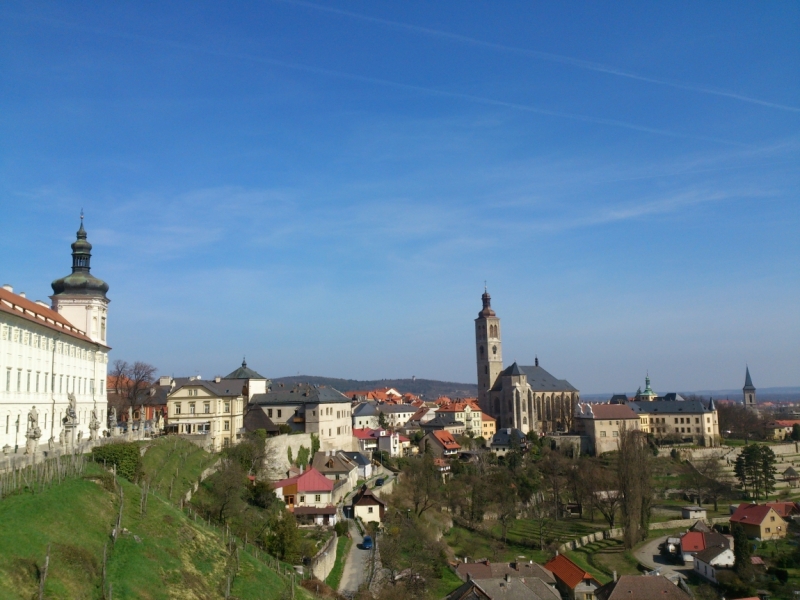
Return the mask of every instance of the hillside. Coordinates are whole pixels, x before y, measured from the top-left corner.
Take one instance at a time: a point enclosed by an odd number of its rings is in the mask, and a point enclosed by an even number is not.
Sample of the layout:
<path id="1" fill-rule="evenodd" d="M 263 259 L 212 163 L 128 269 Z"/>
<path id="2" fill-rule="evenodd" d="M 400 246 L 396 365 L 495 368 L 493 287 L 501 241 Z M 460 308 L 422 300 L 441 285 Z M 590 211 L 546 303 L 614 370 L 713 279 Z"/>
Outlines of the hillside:
<path id="1" fill-rule="evenodd" d="M 223 598 L 235 560 L 218 532 L 202 523 L 191 520 L 180 510 L 158 495 L 149 495 L 145 515 L 140 514 L 141 488 L 119 477 L 116 486 L 113 478 L 99 466 L 89 462 L 82 476 L 75 476 L 35 494 L 26 491 L 0 499 L 0 599 L 38 598 L 39 577 L 49 546 L 50 558 L 44 598 L 103 598 L 103 554 L 107 551 L 105 598 L 111 586 L 114 599 L 131 598 L 160 599 L 182 598 L 187 599 Z M 239 571 L 231 586 L 231 598 L 281 598 L 287 587 L 287 580 L 246 552 L 239 551 Z M 118 485 L 123 491 L 123 533 L 114 545 L 110 535 L 119 511 Z M 308 598 L 302 590 L 296 590 L 295 598 Z"/>
<path id="2" fill-rule="evenodd" d="M 420 379 L 392 379 L 370 380 L 366 381 L 303 375 L 295 376 L 276 378 L 272 380 L 274 385 L 278 384 L 291 385 L 298 383 L 308 383 L 332 387 L 343 392 L 354 390 L 368 390 L 377 388 L 390 387 L 404 393 L 411 393 L 427 399 L 434 399 L 440 396 L 457 397 L 477 397 L 477 385 L 467 383 L 445 382 L 436 380 Z"/>

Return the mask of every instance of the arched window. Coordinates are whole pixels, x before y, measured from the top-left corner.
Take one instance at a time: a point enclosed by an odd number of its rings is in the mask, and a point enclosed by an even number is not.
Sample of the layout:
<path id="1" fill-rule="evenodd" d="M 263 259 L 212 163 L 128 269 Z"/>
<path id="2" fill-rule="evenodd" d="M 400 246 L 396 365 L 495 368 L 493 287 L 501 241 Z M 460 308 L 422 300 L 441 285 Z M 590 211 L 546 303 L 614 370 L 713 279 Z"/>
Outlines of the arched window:
<path id="1" fill-rule="evenodd" d="M 527 417 L 523 417 L 522 422 L 523 424 L 527 424 Z"/>
<path id="2" fill-rule="evenodd" d="M 482 358 L 484 354 L 484 348 L 485 347 L 481 346 L 479 348 L 479 353 Z"/>
<path id="3" fill-rule="evenodd" d="M 496 355 L 497 353 L 497 347 L 496 345 L 492 347 L 493 354 Z"/>

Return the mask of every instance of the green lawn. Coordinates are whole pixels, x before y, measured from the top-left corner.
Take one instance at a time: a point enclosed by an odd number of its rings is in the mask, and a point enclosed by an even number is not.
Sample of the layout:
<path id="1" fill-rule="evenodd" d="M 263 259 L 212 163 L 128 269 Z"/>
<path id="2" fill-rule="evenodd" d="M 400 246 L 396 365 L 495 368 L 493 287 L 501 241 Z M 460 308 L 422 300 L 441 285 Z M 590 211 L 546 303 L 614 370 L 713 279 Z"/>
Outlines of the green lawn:
<path id="1" fill-rule="evenodd" d="M 609 529 L 607 521 L 597 519 L 593 522 L 585 518 L 565 518 L 558 521 L 554 521 L 548 524 L 545 536 L 545 543 L 557 542 L 559 544 L 597 532 Z M 515 519 L 509 528 L 507 536 L 509 542 L 525 546 L 537 547 L 539 542 L 538 526 L 530 519 Z M 495 537 L 499 539 L 502 535 L 502 528 L 498 524 L 493 526 L 491 530 Z"/>
<path id="2" fill-rule="evenodd" d="M 506 544 L 489 536 L 459 527 L 453 527 L 445 534 L 444 539 L 456 556 L 462 559 L 466 556 L 473 560 L 484 558 L 498 562 L 511 561 L 521 556 L 536 562 L 545 562 L 549 557 L 547 552 L 510 542 Z"/>
<path id="3" fill-rule="evenodd" d="M 428 597 L 432 600 L 439 600 L 455 590 L 463 583 L 451 569 L 447 568 L 443 570 L 441 578 L 434 581 L 434 583 L 428 592 Z"/>
<path id="4" fill-rule="evenodd" d="M 118 495 L 110 490 L 111 479 L 98 465 L 88 464 L 85 477 L 69 479 L 38 494 L 22 493 L 0 500 L 0 599 L 37 597 L 39 571 L 50 546 L 50 564 L 45 591 L 46 598 L 101 598 L 103 549 L 107 543 L 107 582 L 113 585 L 113 598 L 118 599 L 132 598 L 165 599 L 181 597 L 209 598 L 224 596 L 228 569 L 233 563 L 219 535 L 199 522 L 192 521 L 171 504 L 151 495 L 148 499 L 147 514 L 140 515 L 140 487 L 120 479 L 124 493 L 123 526 L 127 531 L 112 545 L 110 535 L 118 510 Z M 286 586 L 285 580 L 246 553 L 240 553 L 240 571 L 232 586 L 239 598 L 277 597 Z"/>
<path id="5" fill-rule="evenodd" d="M 343 574 L 344 565 L 352 543 L 351 538 L 344 536 L 340 536 L 337 540 L 336 557 L 334 566 L 325 581 L 326 584 L 337 591 Z"/>
<path id="6" fill-rule="evenodd" d="M 630 553 L 624 550 L 623 541 L 614 539 L 607 539 L 587 545 L 576 550 L 568 552 L 567 556 L 593 575 L 600 581 L 604 583 L 611 580 L 614 570 L 619 575 L 636 575 L 640 573 L 637 562 Z"/>
<path id="7" fill-rule="evenodd" d="M 144 478 L 150 482 L 151 488 L 165 497 L 169 497 L 170 484 L 172 484 L 172 500 L 176 501 L 190 489 L 193 484 L 197 482 L 203 470 L 213 464 L 218 459 L 189 441 L 173 436 L 159 438 L 150 443 L 142 459 Z"/>

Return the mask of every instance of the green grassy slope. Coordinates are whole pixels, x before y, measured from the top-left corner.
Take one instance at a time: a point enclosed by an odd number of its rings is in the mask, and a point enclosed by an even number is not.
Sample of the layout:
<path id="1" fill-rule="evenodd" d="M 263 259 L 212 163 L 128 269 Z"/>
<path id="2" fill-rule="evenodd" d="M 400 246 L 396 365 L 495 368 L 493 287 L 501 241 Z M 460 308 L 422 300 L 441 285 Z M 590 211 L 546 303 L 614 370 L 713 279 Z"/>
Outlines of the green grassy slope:
<path id="1" fill-rule="evenodd" d="M 176 436 L 171 436 L 158 439 L 150 443 L 142 459 L 142 466 L 145 479 L 150 482 L 150 487 L 164 497 L 169 499 L 170 486 L 172 485 L 172 500 L 176 501 L 190 489 L 191 485 L 197 481 L 204 469 L 214 464 L 218 458 L 206 452 L 191 442 L 181 439 Z"/>
<path id="2" fill-rule="evenodd" d="M 37 598 L 39 572 L 50 544 L 50 565 L 45 592 L 45 598 L 102 598 L 102 566 L 103 548 L 108 543 L 107 581 L 113 588 L 113 598 L 174 599 L 224 598 L 228 570 L 233 561 L 218 533 L 199 522 L 194 522 L 169 503 L 153 495 L 148 498 L 147 514 L 140 515 L 140 487 L 125 481 L 119 482 L 124 492 L 123 526 L 128 531 L 112 546 L 110 535 L 118 510 L 118 494 L 112 491 L 112 481 L 98 466 L 89 464 L 83 478 L 70 479 L 39 494 L 24 493 L 0 500 L 0 599 Z M 279 598 L 286 587 L 286 580 L 246 553 L 240 552 L 240 568 L 231 590 L 232 598 Z M 297 590 L 296 598 L 307 597 L 304 592 Z"/>

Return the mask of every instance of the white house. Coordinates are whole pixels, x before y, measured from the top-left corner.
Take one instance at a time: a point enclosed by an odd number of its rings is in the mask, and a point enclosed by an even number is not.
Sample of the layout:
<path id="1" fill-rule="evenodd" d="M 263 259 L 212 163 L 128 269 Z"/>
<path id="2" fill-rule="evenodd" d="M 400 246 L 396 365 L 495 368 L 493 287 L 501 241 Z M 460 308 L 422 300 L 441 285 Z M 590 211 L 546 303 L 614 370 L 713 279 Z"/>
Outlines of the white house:
<path id="1" fill-rule="evenodd" d="M 705 520 L 707 516 L 707 510 L 699 506 L 685 506 L 681 508 L 682 519 L 700 519 Z"/>
<path id="2" fill-rule="evenodd" d="M 732 549 L 722 546 L 715 546 L 706 549 L 695 554 L 693 570 L 700 576 L 710 581 L 715 584 L 718 583 L 717 578 L 717 571 L 721 568 L 731 568 L 734 564 L 734 554 Z"/>

